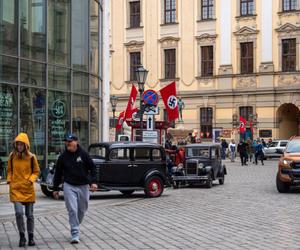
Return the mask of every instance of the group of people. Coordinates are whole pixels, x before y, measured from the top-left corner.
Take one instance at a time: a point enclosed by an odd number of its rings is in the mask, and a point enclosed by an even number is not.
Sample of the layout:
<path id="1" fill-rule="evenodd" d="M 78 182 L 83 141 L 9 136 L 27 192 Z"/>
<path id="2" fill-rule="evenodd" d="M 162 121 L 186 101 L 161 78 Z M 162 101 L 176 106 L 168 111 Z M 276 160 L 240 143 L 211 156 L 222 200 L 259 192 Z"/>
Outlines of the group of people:
<path id="1" fill-rule="evenodd" d="M 223 138 L 221 143 L 222 149 L 222 158 L 225 159 L 226 157 L 226 151 L 228 150 L 230 156 L 229 156 L 232 162 L 234 162 L 236 157 L 236 153 L 239 153 L 241 161 L 241 166 L 247 165 L 252 162 L 257 165 L 258 164 L 258 160 L 260 160 L 262 165 L 264 165 L 264 155 L 263 148 L 268 146 L 267 145 L 263 139 L 251 140 L 249 137 L 247 140 L 241 139 L 238 144 L 237 146 L 233 138 L 228 146 L 227 142 Z"/>
<path id="2" fill-rule="evenodd" d="M 83 150 L 79 145 L 77 136 L 73 134 L 68 134 L 65 139 L 65 151 L 58 157 L 54 179 L 54 190 L 53 197 L 59 200 L 59 187 L 62 182 L 63 184 L 64 198 L 66 207 L 68 212 L 71 231 L 71 244 L 79 243 L 79 226 L 83 219 L 84 215 L 87 210 L 90 193 L 97 190 L 96 177 L 96 168 L 88 153 Z M 30 152 L 30 143 L 26 133 L 20 133 L 15 139 L 13 143 L 13 150 L 10 154 L 8 159 L 7 178 L 7 182 L 10 192 L 10 200 L 14 205 L 17 226 L 20 236 L 19 243 L 19 247 L 25 247 L 27 240 L 25 234 L 26 230 L 24 220 L 24 208 L 27 220 L 28 246 L 35 246 L 34 233 L 34 214 L 33 209 L 36 198 L 34 184 L 39 175 L 39 165 L 36 156 Z"/>

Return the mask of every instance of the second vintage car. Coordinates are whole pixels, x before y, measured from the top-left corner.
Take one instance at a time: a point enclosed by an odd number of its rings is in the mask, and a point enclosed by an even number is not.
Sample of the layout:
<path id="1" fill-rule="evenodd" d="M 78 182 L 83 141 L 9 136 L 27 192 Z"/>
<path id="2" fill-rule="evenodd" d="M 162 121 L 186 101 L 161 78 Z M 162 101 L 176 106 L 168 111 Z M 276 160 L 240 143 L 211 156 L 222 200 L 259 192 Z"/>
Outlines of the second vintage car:
<path id="1" fill-rule="evenodd" d="M 172 184 L 175 189 L 181 185 L 194 184 L 204 184 L 207 188 L 211 188 L 214 180 L 218 180 L 219 184 L 223 185 L 225 180 L 225 176 L 227 173 L 225 165 L 222 165 L 221 154 L 221 148 L 219 144 L 213 143 L 203 143 L 199 144 L 190 144 L 185 147 L 185 161 L 183 166 L 178 166 L 173 169 Z"/>
<path id="2" fill-rule="evenodd" d="M 166 176 L 167 171 L 166 164 L 166 160 L 164 148 L 161 145 L 141 142 L 116 142 L 114 143 L 98 143 L 90 145 L 88 151 L 96 166 L 97 176 L 98 191 L 118 190 L 125 195 L 129 195 L 138 190 L 144 190 L 146 197 L 159 197 L 163 192 L 167 181 Z M 43 193 L 48 196 L 51 196 L 52 192 L 51 187 L 53 175 L 55 168 L 49 171 L 48 177 L 45 182 L 41 183 Z"/>

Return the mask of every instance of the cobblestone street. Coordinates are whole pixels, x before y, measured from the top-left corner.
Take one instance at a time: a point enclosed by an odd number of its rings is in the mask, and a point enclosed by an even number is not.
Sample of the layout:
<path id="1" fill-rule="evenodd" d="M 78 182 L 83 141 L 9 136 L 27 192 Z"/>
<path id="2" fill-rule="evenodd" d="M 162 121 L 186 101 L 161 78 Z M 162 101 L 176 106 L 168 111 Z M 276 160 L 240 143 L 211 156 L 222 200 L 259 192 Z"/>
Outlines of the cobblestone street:
<path id="1" fill-rule="evenodd" d="M 237 163 L 226 162 L 228 174 L 223 186 L 215 184 L 212 189 L 200 188 L 185 188 L 177 189 L 167 188 L 162 196 L 156 199 L 145 199 L 142 192 L 136 194 L 129 198 L 124 197 L 117 192 L 101 193 L 92 196 L 89 209 L 81 228 L 81 243 L 75 246 L 69 243 L 69 228 L 66 210 L 62 199 L 58 201 L 46 198 L 40 193 L 35 207 L 36 229 L 36 241 L 38 249 L 198 249 L 300 249 L 300 243 L 297 237 L 300 233 L 300 225 L 299 210 L 300 206 L 299 191 L 295 190 L 287 194 L 279 194 L 276 189 L 275 178 L 277 167 L 277 160 L 268 160 L 264 166 L 241 166 Z M 8 197 L 5 193 L 5 186 L 2 185 L 0 200 L 0 249 L 18 248 L 18 235 L 13 215 L 13 206 L 8 201 Z"/>

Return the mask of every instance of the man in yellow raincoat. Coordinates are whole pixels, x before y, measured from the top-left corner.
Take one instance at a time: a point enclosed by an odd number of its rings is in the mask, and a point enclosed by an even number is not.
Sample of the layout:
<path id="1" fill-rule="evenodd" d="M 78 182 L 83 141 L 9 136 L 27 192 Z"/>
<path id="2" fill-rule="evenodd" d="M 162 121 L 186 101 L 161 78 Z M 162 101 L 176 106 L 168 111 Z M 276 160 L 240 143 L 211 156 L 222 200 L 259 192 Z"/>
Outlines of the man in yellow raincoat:
<path id="1" fill-rule="evenodd" d="M 35 246 L 34 237 L 34 228 L 33 205 L 35 201 L 35 196 L 34 183 L 38 177 L 39 173 L 39 167 L 37 159 L 35 155 L 30 152 L 30 145 L 28 137 L 26 133 L 20 133 L 15 139 L 13 144 L 14 148 L 12 152 L 10 153 L 8 161 L 7 178 L 7 183 L 9 184 L 10 196 L 10 201 L 14 203 L 15 212 L 17 225 L 20 236 L 19 246 L 24 247 L 26 243 L 25 231 L 25 227 L 23 215 L 24 215 L 23 207 L 25 207 L 25 214 L 27 218 L 27 229 L 29 242 L 28 243 L 29 246 Z"/>

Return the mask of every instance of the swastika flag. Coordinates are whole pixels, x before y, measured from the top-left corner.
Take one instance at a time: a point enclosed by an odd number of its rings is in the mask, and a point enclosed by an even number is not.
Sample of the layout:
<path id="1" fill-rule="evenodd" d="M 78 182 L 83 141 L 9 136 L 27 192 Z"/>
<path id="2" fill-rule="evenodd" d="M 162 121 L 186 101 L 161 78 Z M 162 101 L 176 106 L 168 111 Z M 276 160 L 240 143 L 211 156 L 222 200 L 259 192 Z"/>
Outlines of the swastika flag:
<path id="1" fill-rule="evenodd" d="M 160 90 L 161 96 L 165 105 L 166 109 L 168 113 L 168 121 L 172 121 L 178 118 L 179 117 L 178 104 L 177 96 L 176 91 L 176 84 L 177 83 L 173 82 L 168 85 Z"/>
<path id="2" fill-rule="evenodd" d="M 241 116 L 240 117 L 240 125 L 239 130 L 241 134 L 245 133 L 246 131 L 246 126 L 247 122 L 245 118 Z"/>
<path id="3" fill-rule="evenodd" d="M 135 86 L 133 84 L 132 87 L 130 95 L 127 106 L 124 117 L 125 122 L 126 120 L 130 120 L 132 119 L 132 115 L 138 91 L 137 90 Z"/>

